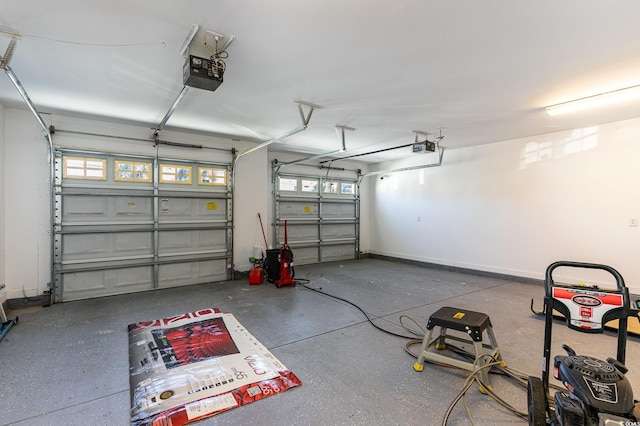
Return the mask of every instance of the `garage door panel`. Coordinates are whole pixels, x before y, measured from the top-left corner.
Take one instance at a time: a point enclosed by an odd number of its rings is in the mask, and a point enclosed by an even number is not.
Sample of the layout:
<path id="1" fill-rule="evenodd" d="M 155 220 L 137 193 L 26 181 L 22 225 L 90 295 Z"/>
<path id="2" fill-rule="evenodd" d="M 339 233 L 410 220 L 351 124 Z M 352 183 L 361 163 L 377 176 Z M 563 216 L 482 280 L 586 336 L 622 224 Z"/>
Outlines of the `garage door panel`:
<path id="1" fill-rule="evenodd" d="M 93 258 L 99 256 L 104 256 L 107 252 L 107 235 L 103 234 L 99 235 L 64 235 L 62 244 L 63 248 L 63 255 L 66 260 L 71 260 Z"/>
<path id="2" fill-rule="evenodd" d="M 312 241 L 319 242 L 319 228 L 318 224 L 288 224 L 287 227 L 288 238 L 290 243 L 296 242 L 307 241 Z M 283 241 L 280 241 L 279 244 L 283 244 Z"/>
<path id="3" fill-rule="evenodd" d="M 105 198 L 92 197 L 74 196 L 69 195 L 65 197 L 65 201 L 62 218 L 64 222 L 74 221 L 95 221 L 99 219 L 103 220 L 107 216 L 108 204 L 108 200 Z"/>
<path id="4" fill-rule="evenodd" d="M 174 252 L 180 250 L 184 251 L 191 248 L 193 244 L 193 231 L 176 231 L 172 232 L 168 231 L 162 231 L 159 235 L 159 253 L 163 254 L 167 252 Z"/>
<path id="5" fill-rule="evenodd" d="M 106 276 L 107 275 L 109 284 L 114 286 L 114 288 L 125 289 L 135 288 L 144 289 L 148 289 L 152 276 L 152 267 L 133 267 L 131 268 L 118 268 L 105 271 Z"/>
<path id="6" fill-rule="evenodd" d="M 195 251 L 200 252 L 206 251 L 217 252 L 226 250 L 226 230 L 186 230 L 182 231 L 162 231 L 159 235 L 159 255 L 178 254 Z"/>
<path id="7" fill-rule="evenodd" d="M 133 267 L 131 268 L 112 269 L 69 273 L 64 274 L 64 293 L 66 301 L 83 299 L 87 298 L 150 290 L 152 281 L 152 267 Z"/>
<path id="8" fill-rule="evenodd" d="M 134 197 L 114 197 L 112 210 L 115 218 L 130 218 L 134 217 L 148 220 L 152 218 L 153 205 L 152 204 L 152 199 L 148 198 Z"/>
<path id="9" fill-rule="evenodd" d="M 355 253 L 356 247 L 354 243 L 349 245 L 323 246 L 322 249 L 322 261 L 333 261 L 353 259 L 355 257 Z"/>
<path id="10" fill-rule="evenodd" d="M 65 223 L 76 223 L 126 221 L 136 220 L 143 221 L 151 221 L 153 217 L 152 208 L 152 200 L 143 197 L 107 196 L 92 196 L 66 195 L 64 200 L 62 222 Z"/>
<path id="11" fill-rule="evenodd" d="M 162 198 L 161 203 L 161 214 L 160 219 L 165 221 L 170 220 L 226 220 L 227 216 L 226 200 L 214 199 L 168 198 Z"/>
<path id="12" fill-rule="evenodd" d="M 69 273 L 65 274 L 65 295 L 76 294 L 85 291 L 103 290 L 106 288 L 105 279 L 105 271 L 92 271 L 88 272 L 83 272 Z"/>
<path id="13" fill-rule="evenodd" d="M 148 254 L 152 253 L 153 246 L 152 239 L 152 235 L 149 233 L 134 232 L 136 233 L 118 233 L 113 235 L 115 253 L 138 254 Z"/>
<path id="14" fill-rule="evenodd" d="M 198 231 L 198 247 L 206 248 L 210 248 L 215 250 L 226 249 L 227 246 L 225 238 L 227 231 L 226 229 L 213 229 L 215 230 Z"/>
<path id="15" fill-rule="evenodd" d="M 356 238 L 356 228 L 355 224 L 324 224 L 322 227 L 322 240 L 332 239 L 351 238 Z"/>
<path id="16" fill-rule="evenodd" d="M 66 261 L 71 261 L 83 259 L 99 259 L 130 256 L 149 255 L 153 253 L 152 235 L 150 233 L 134 232 L 127 233 L 75 234 L 69 234 L 63 235 L 63 256 Z"/>
<path id="17" fill-rule="evenodd" d="M 322 214 L 323 218 L 355 218 L 356 214 L 356 209 L 355 204 L 351 203 L 334 203 L 329 202 L 323 203 Z"/>
<path id="18" fill-rule="evenodd" d="M 299 265 L 319 263 L 318 247 L 301 247 L 291 246 L 292 250 L 294 254 L 294 265 Z"/>
<path id="19" fill-rule="evenodd" d="M 192 262 L 177 263 L 169 265 L 159 265 L 159 287 L 164 288 L 180 286 L 187 284 L 195 284 L 220 281 L 226 279 L 227 274 L 226 263 L 226 259 L 220 259 L 216 260 L 211 260 Z"/>
<path id="20" fill-rule="evenodd" d="M 319 205 L 317 202 L 284 200 L 280 202 L 279 210 L 281 219 L 311 218 L 318 216 L 319 209 Z"/>

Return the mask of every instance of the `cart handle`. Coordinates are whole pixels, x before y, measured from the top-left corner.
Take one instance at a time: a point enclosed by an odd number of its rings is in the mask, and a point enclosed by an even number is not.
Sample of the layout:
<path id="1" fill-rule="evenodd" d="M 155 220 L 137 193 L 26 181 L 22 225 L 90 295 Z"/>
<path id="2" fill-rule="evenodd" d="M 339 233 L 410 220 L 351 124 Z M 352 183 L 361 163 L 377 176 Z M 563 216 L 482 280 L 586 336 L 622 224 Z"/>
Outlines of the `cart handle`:
<path id="1" fill-rule="evenodd" d="M 624 293 L 626 288 L 623 277 L 621 275 L 617 270 L 607 265 L 569 261 L 557 261 L 548 266 L 546 271 L 544 284 L 545 288 L 545 295 L 550 298 L 551 292 L 551 288 L 553 285 L 553 280 L 552 275 L 554 270 L 559 267 L 570 267 L 592 269 L 599 269 L 610 273 L 615 278 L 618 291 Z"/>

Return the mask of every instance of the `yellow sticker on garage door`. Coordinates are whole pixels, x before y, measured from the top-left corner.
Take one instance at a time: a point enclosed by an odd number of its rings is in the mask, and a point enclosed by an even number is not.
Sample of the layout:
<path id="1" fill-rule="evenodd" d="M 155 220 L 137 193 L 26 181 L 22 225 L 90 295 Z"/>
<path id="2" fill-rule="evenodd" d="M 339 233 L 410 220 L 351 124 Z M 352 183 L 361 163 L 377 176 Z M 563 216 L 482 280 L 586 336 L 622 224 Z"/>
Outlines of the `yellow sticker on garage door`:
<path id="1" fill-rule="evenodd" d="M 307 206 L 305 206 L 303 211 L 305 212 L 303 213 L 311 213 L 312 210 L 311 207 Z"/>
<path id="2" fill-rule="evenodd" d="M 211 202 L 207 203 L 207 210 L 218 210 L 218 203 L 214 202 Z"/>

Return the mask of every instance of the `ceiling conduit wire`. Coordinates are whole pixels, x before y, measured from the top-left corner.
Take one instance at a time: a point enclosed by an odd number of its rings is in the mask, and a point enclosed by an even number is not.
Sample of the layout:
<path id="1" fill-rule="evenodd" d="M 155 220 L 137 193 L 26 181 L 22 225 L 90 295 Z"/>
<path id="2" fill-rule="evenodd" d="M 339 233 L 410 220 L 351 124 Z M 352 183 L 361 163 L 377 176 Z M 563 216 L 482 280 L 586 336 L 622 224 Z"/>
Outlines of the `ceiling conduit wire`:
<path id="1" fill-rule="evenodd" d="M 50 198 L 50 242 L 51 256 L 55 254 L 54 235 L 54 230 L 55 222 L 53 217 L 55 209 L 55 199 L 53 193 L 54 189 L 55 169 L 53 147 L 51 132 L 38 112 L 26 91 L 9 65 L 18 37 L 17 35 L 13 35 L 5 53 L 0 62 L 0 68 L 4 69 L 7 75 L 18 91 L 28 107 L 36 118 L 43 130 L 44 136 L 48 143 Z M 51 267 L 49 284 L 50 288 L 50 299 L 49 304 L 53 303 L 54 299 L 54 288 L 55 277 L 53 267 Z"/>
<path id="2" fill-rule="evenodd" d="M 303 101 L 295 101 L 303 124 L 300 126 L 264 142 L 258 144 L 243 151 L 236 155 L 234 149 L 234 157 L 232 161 L 231 172 L 231 213 L 232 219 L 231 240 L 233 245 L 235 222 L 235 194 L 236 172 L 237 164 L 240 158 L 246 155 L 270 145 L 283 140 L 291 136 L 301 132 L 307 129 L 309 123 L 314 110 L 324 108 L 321 106 Z M 233 267 L 234 261 L 233 248 L 232 246 L 231 253 L 232 277 L 233 279 Z M 303 109 L 303 105 L 309 108 L 309 112 L 305 115 Z"/>

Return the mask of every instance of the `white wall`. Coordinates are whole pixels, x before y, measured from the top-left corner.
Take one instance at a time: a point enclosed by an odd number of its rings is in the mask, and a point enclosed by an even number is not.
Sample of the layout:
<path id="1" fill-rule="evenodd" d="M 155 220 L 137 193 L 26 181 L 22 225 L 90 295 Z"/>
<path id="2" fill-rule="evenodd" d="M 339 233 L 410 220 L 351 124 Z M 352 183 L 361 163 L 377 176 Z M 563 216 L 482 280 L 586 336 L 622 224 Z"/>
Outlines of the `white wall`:
<path id="1" fill-rule="evenodd" d="M 4 284 L 6 280 L 5 277 L 5 251 L 6 253 L 5 244 L 5 195 L 5 183 L 4 172 L 6 159 L 5 146 L 5 125 L 4 121 L 5 111 L 4 107 L 0 104 L 0 284 Z"/>
<path id="2" fill-rule="evenodd" d="M 266 149 L 260 149 L 243 156 L 238 160 L 236 173 L 235 208 L 236 224 L 234 234 L 234 255 L 237 269 L 241 271 L 248 271 L 252 265 L 248 258 L 254 256 L 255 243 L 262 240 L 262 234 L 258 219 L 259 212 L 263 219 L 268 210 L 268 204 L 270 197 L 270 171 L 268 165 Z"/>
<path id="3" fill-rule="evenodd" d="M 42 294 L 49 286 L 51 265 L 50 214 L 50 193 L 48 155 L 47 144 L 39 125 L 29 110 L 5 109 L 4 154 L 0 163 L 0 173 L 4 165 L 4 182 L 0 196 L 4 198 L 3 207 L 5 234 L 2 250 L 4 254 L 4 272 L 1 276 L 6 284 L 8 298 L 22 298 L 25 294 L 29 297 Z M 237 165 L 235 193 L 234 269 L 245 271 L 250 267 L 249 257 L 253 255 L 258 211 L 266 212 L 269 193 L 269 183 L 266 150 L 258 150 L 241 158 Z M 42 114 L 46 123 L 54 125 L 58 130 L 53 136 L 53 144 L 68 147 L 148 155 L 155 155 L 156 151 L 151 142 L 138 142 L 124 139 L 70 134 L 61 130 L 69 130 L 123 137 L 148 139 L 154 131 L 147 126 L 127 126 L 113 123 Z M 158 145 L 158 156 L 180 159 L 200 159 L 204 161 L 220 161 L 229 163 L 231 159 L 230 149 L 245 150 L 253 144 L 206 136 L 164 130 L 161 134 L 161 140 L 223 148 L 227 151 L 205 149 L 199 150 Z"/>
<path id="4" fill-rule="evenodd" d="M 4 243 L 5 257 L 5 281 L 8 298 L 21 298 L 25 295 L 30 296 L 39 295 L 45 290 L 50 279 L 50 266 L 49 209 L 49 196 L 47 144 L 41 128 L 35 118 L 30 112 L 6 108 L 5 115 L 4 200 L 5 239 Z"/>
<path id="5" fill-rule="evenodd" d="M 376 177 L 371 189 L 371 251 L 378 254 L 512 275 L 542 279 L 547 266 L 554 261 L 569 260 L 608 264 L 617 269 L 633 292 L 640 293 L 640 262 L 636 259 L 640 249 L 640 227 L 629 226 L 632 220 L 640 221 L 640 118 L 593 128 L 562 132 L 445 152 L 442 166 L 424 170 L 394 173 L 382 180 Z M 379 165 L 380 171 L 425 161 L 415 156 L 405 161 Z M 575 269 L 558 271 L 557 279 L 581 278 Z M 597 275 L 592 280 L 604 282 L 605 278 Z"/>

